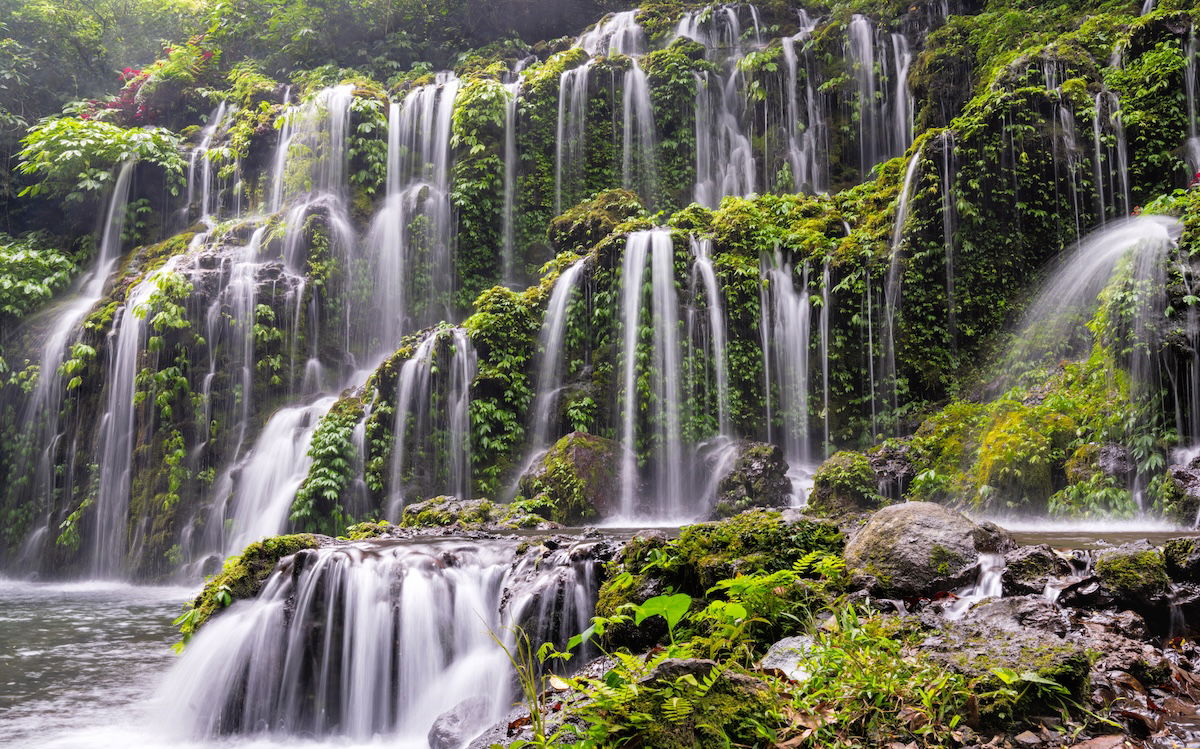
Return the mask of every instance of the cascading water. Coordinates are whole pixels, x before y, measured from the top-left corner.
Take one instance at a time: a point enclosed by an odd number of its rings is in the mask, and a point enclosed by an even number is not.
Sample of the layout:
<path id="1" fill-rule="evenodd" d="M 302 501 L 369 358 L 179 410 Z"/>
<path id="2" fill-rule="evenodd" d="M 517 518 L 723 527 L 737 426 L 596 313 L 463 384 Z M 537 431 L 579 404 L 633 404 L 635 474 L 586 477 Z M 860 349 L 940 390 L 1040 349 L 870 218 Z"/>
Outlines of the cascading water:
<path id="1" fill-rule="evenodd" d="M 461 704 L 473 711 L 471 724 L 481 731 L 506 713 L 514 698 L 507 658 L 492 636 L 511 642 L 509 628 L 520 624 L 533 642 L 553 641 L 563 646 L 568 633 L 582 632 L 590 620 L 603 563 L 587 551 L 605 542 L 577 541 L 543 553 L 541 548 L 521 554 L 516 540 L 427 541 L 421 542 L 384 542 L 301 551 L 281 561 L 256 599 L 239 602 L 208 624 L 186 650 L 161 691 L 169 698 L 163 727 L 183 740 L 255 733 L 301 734 L 365 739 L 385 735 L 422 746 L 435 718 Z"/>
<path id="2" fill-rule="evenodd" d="M 38 377 L 31 396 L 21 411 L 22 433 L 29 436 L 31 445 L 36 452 L 29 457 L 35 463 L 27 468 L 19 466 L 13 476 L 32 476 L 30 496 L 40 508 L 49 511 L 56 482 L 55 474 L 56 454 L 65 435 L 60 434 L 60 415 L 66 384 L 60 373 L 70 344 L 80 336 L 80 324 L 100 299 L 120 256 L 123 230 L 135 162 L 126 162 L 118 167 L 100 231 L 97 257 L 91 268 L 80 277 L 63 302 L 51 308 L 54 319 L 42 345 L 38 363 Z"/>
<path id="3" fill-rule="evenodd" d="M 158 289 L 159 279 L 172 272 L 180 257 L 176 256 L 169 259 L 158 272 L 149 275 L 128 291 L 124 306 L 110 335 L 109 359 L 105 377 L 107 387 L 106 410 L 100 424 L 96 451 L 99 467 L 98 485 L 92 514 L 93 526 L 90 541 L 90 573 L 97 578 L 119 577 L 124 569 L 127 518 L 133 469 L 133 452 L 136 435 L 136 380 L 140 357 L 148 327 L 144 308 Z"/>
<path id="4" fill-rule="evenodd" d="M 896 324 L 901 310 L 902 264 L 901 252 L 904 236 L 904 231 L 908 216 L 913 183 L 919 170 L 921 151 L 919 150 L 910 158 L 898 198 L 894 225 L 891 238 L 889 267 L 884 294 L 884 319 L 883 386 L 889 391 L 883 398 L 894 414 L 899 404 L 896 358 Z"/>
<path id="5" fill-rule="evenodd" d="M 475 375 L 476 355 L 466 331 L 460 328 L 432 331 L 418 343 L 399 371 L 395 404 L 395 420 L 388 515 L 397 518 L 406 503 L 441 493 L 468 499 L 471 488 L 470 420 L 469 416 L 470 388 Z M 441 405 L 441 410 L 434 412 L 433 404 Z"/>
<path id="6" fill-rule="evenodd" d="M 809 282 L 807 265 L 802 269 L 799 287 L 795 284 L 793 267 L 777 250 L 775 256 L 763 261 L 763 309 L 767 313 L 762 322 L 764 335 L 770 330 L 771 355 L 764 360 L 764 369 L 774 369 L 772 379 L 777 383 L 778 403 L 773 413 L 782 423 L 782 445 L 793 489 L 793 504 L 801 504 L 811 485 L 811 477 L 814 469 L 809 430 L 810 354 L 812 306 L 808 289 Z M 772 395 L 768 389 L 766 397 L 769 401 Z"/>
<path id="7" fill-rule="evenodd" d="M 681 427 L 680 347 L 678 337 L 679 318 L 674 276 L 674 247 L 669 230 L 632 232 L 627 239 L 622 269 L 621 295 L 623 340 L 622 355 L 623 382 L 620 405 L 623 455 L 620 508 L 622 517 L 628 519 L 640 516 L 675 519 L 684 518 L 690 510 L 688 488 L 685 484 L 684 454 Z M 647 448 L 653 455 L 651 485 L 644 495 L 640 490 L 639 452 Z M 644 282 L 647 260 L 651 268 L 650 303 L 647 311 Z M 641 346 L 649 346 L 650 356 L 644 371 L 638 372 Z M 639 389 L 639 381 L 648 381 L 650 389 L 648 403 Z M 641 418 L 641 404 L 646 404 L 646 418 Z M 650 496 L 656 498 L 650 503 L 643 501 Z"/>
<path id="8" fill-rule="evenodd" d="M 586 261 L 582 259 L 576 261 L 561 273 L 555 283 L 548 302 L 539 338 L 538 348 L 540 356 L 528 443 L 530 447 L 526 467 L 530 466 L 548 447 L 555 436 L 552 431 L 559 418 L 559 400 L 564 386 L 563 351 L 570 304 Z"/>

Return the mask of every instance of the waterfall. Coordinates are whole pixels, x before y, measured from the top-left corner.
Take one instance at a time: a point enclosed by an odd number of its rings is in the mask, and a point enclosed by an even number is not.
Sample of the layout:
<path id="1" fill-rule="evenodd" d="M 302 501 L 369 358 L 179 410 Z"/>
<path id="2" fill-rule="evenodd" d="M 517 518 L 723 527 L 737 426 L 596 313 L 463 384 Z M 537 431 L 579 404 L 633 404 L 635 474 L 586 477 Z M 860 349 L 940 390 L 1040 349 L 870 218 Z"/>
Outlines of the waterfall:
<path id="1" fill-rule="evenodd" d="M 718 435 L 731 436 L 729 409 L 729 385 L 726 359 L 727 355 L 727 332 L 722 300 L 711 255 L 713 242 L 709 239 L 698 239 L 693 236 L 689 239 L 693 258 L 690 296 L 693 302 L 703 293 L 709 344 L 706 354 L 712 363 L 712 371 L 715 384 L 718 425 Z M 691 313 L 689 309 L 689 331 L 697 326 L 690 321 Z M 695 340 L 697 336 L 690 332 L 689 341 Z"/>
<path id="2" fill-rule="evenodd" d="M 898 373 L 896 362 L 896 323 L 901 310 L 902 282 L 901 251 L 913 185 L 920 163 L 921 151 L 917 150 L 909 160 L 904 179 L 898 198 L 894 225 L 891 239 L 889 267 L 884 294 L 884 385 L 890 389 L 890 406 L 894 415 L 899 406 Z"/>
<path id="3" fill-rule="evenodd" d="M 519 80 L 504 85 L 508 97 L 505 104 L 504 127 L 504 165 L 503 182 L 501 275 L 503 283 L 511 288 L 518 285 L 515 252 L 515 208 L 518 152 L 516 135 L 518 108 L 522 84 Z"/>
<path id="4" fill-rule="evenodd" d="M 312 437 L 321 418 L 336 402 L 336 397 L 327 396 L 306 405 L 279 409 L 268 420 L 254 448 L 236 468 L 236 478 L 229 477 L 230 490 L 227 513 L 222 502 L 214 519 L 226 537 L 218 547 L 223 558 L 237 553 L 251 542 L 286 531 L 294 497 L 305 477 L 312 462 L 308 452 Z M 231 520 L 227 531 L 224 522 L 225 516 Z"/>
<path id="5" fill-rule="evenodd" d="M 782 445 L 792 481 L 794 502 L 800 505 L 805 495 L 805 482 L 813 471 L 809 426 L 811 307 L 807 264 L 803 267 L 800 288 L 795 287 L 793 264 L 785 261 L 782 253 L 777 249 L 772 259 L 764 258 L 762 272 L 765 316 L 762 324 L 764 335 L 769 329 L 772 354 L 764 362 L 765 369 L 773 366 L 779 394 L 778 407 L 775 412 L 782 422 Z"/>
<path id="6" fill-rule="evenodd" d="M 621 482 L 621 515 L 627 519 L 646 514 L 657 518 L 682 519 L 688 511 L 681 426 L 680 350 L 678 338 L 678 311 L 674 275 L 674 248 L 669 230 L 659 230 L 633 232 L 627 239 L 622 269 L 621 295 L 623 340 L 622 356 L 623 380 L 621 411 L 623 458 Z M 650 495 L 656 498 L 652 506 L 640 507 L 638 457 L 640 444 L 649 444 L 653 455 L 653 474 Z M 642 327 L 646 321 L 651 354 L 647 369 L 640 373 L 650 384 L 651 395 L 647 400 L 638 389 L 640 346 L 646 336 Z M 651 269 L 650 310 L 644 321 L 644 278 L 648 259 Z M 639 412 L 647 404 L 650 434 L 640 431 Z"/>
<path id="7" fill-rule="evenodd" d="M 1200 135 L 1198 131 L 1197 94 L 1197 56 L 1200 51 L 1198 47 L 1195 25 L 1189 29 L 1188 41 L 1185 50 L 1185 91 L 1187 104 L 1188 122 L 1188 131 L 1187 152 L 1191 169 L 1200 171 Z"/>
<path id="8" fill-rule="evenodd" d="M 465 499 L 470 498 L 471 482 L 470 425 L 469 415 L 470 389 L 476 370 L 476 354 L 466 332 L 459 327 L 432 331 L 421 340 L 401 366 L 397 380 L 388 515 L 396 518 L 407 503 L 439 494 L 448 494 Z"/>
<path id="9" fill-rule="evenodd" d="M 194 196 L 197 180 L 200 188 L 199 219 L 205 226 L 211 229 L 214 224 L 214 216 L 220 210 L 220 194 L 214 195 L 214 178 L 212 161 L 210 153 L 214 141 L 228 131 L 233 122 L 233 118 L 236 113 L 236 107 L 231 107 L 223 100 L 209 116 L 207 123 L 201 131 L 199 144 L 189 153 L 185 214 L 189 212 L 194 204 Z"/>
<path id="10" fill-rule="evenodd" d="M 944 258 L 946 278 L 947 312 L 947 334 L 952 352 L 957 350 L 957 318 L 954 268 L 956 207 L 953 188 L 956 171 L 954 132 L 948 129 L 941 134 L 942 158 L 941 188 L 942 192 L 942 215 Z"/>
<path id="11" fill-rule="evenodd" d="M 889 45 L 881 44 L 872 21 L 860 14 L 854 14 L 848 27 L 847 56 L 852 63 L 859 117 L 859 166 L 864 179 L 878 163 L 903 153 L 912 142 L 912 98 L 909 92 L 907 79 L 912 57 L 907 40 L 901 33 L 888 34 Z M 883 87 L 883 83 L 891 83 L 891 91 Z M 891 55 L 887 54 L 887 46 L 891 47 Z"/>
<path id="12" fill-rule="evenodd" d="M 553 287 L 547 306 L 543 323 L 539 336 L 538 349 L 541 353 L 536 384 L 536 395 L 533 406 L 529 440 L 530 452 L 525 466 L 530 466 L 550 445 L 556 435 L 551 432 L 560 419 L 559 400 L 564 386 L 563 355 L 570 303 L 586 261 L 580 258 L 560 274 Z"/>
<path id="13" fill-rule="evenodd" d="M 514 698 L 510 667 L 492 635 L 512 643 L 509 627 L 521 624 L 533 642 L 553 641 L 562 646 L 569 635 L 586 629 L 591 616 L 602 564 L 589 550 L 604 542 L 576 541 L 549 552 L 538 546 L 522 554 L 514 540 L 429 540 L 421 542 L 386 542 L 305 550 L 281 560 L 256 598 L 238 602 L 207 624 L 187 648 L 160 690 L 167 700 L 164 728 L 184 739 L 201 739 L 236 734 L 340 736 L 363 741 L 384 735 L 420 746 L 437 716 L 465 702 L 473 707 L 472 724 L 479 732 L 506 714 Z"/>
<path id="14" fill-rule="evenodd" d="M 653 210 L 657 189 L 656 139 L 654 119 L 647 76 L 636 60 L 632 60 L 630 69 L 625 73 L 623 96 L 623 119 L 622 186 L 640 195 L 647 207 Z"/>
<path id="15" fill-rule="evenodd" d="M 104 380 L 107 387 L 106 410 L 101 420 L 95 453 L 98 457 L 99 473 L 93 516 L 94 522 L 91 540 L 91 574 L 98 578 L 118 577 L 123 571 L 126 543 L 126 533 L 133 467 L 133 448 L 137 437 L 135 414 L 136 377 L 139 370 L 139 360 L 148 326 L 144 308 L 158 289 L 158 282 L 164 275 L 172 272 L 180 257 L 176 256 L 169 259 L 159 271 L 148 275 L 128 291 L 125 302 L 110 335 L 109 358 Z"/>
<path id="16" fill-rule="evenodd" d="M 560 75 L 555 152 L 555 187 L 554 210 L 556 215 L 563 213 L 564 199 L 574 202 L 582 195 L 586 161 L 586 121 L 590 60 L 581 66 L 565 71 Z"/>
<path id="17" fill-rule="evenodd" d="M 55 473 L 56 455 L 60 442 L 66 435 L 60 433 L 60 416 L 66 385 L 61 371 L 70 344 L 78 338 L 82 321 L 102 297 L 105 286 L 119 259 L 134 164 L 131 160 L 118 165 L 99 234 L 97 256 L 90 269 L 80 276 L 62 302 L 51 307 L 48 313 L 53 315 L 53 322 L 42 344 L 38 360 L 38 375 L 31 395 L 20 411 L 23 431 L 31 436 L 31 444 L 38 447 L 35 466 L 16 466 L 14 476 L 32 473 L 32 497 L 39 499 L 38 504 L 47 511 L 51 508 L 56 481 Z"/>

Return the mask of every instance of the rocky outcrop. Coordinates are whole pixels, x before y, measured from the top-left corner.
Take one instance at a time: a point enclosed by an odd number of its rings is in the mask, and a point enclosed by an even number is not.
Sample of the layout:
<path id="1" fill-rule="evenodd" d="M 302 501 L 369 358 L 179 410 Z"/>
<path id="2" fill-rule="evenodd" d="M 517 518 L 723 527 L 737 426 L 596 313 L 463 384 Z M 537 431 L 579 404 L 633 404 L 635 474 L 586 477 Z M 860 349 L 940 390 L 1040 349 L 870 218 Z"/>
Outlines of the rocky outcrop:
<path id="1" fill-rule="evenodd" d="M 860 584 L 879 596 L 904 598 L 925 597 L 959 588 L 974 580 L 980 553 L 1002 553 L 1012 547 L 1012 541 L 1004 532 L 990 524 L 976 524 L 961 514 L 934 503 L 915 502 L 889 506 L 877 512 L 852 538 L 845 551 L 846 562 Z"/>
<path id="2" fill-rule="evenodd" d="M 729 469 L 718 481 L 716 502 L 710 517 L 714 519 L 725 518 L 756 507 L 771 508 L 781 508 L 790 505 L 792 487 L 787 475 L 788 467 L 781 450 L 777 445 L 758 442 L 743 441 L 736 444 L 737 453 Z"/>
<path id="3" fill-rule="evenodd" d="M 851 513 L 860 513 L 876 509 L 888 501 L 878 493 L 875 471 L 869 459 L 863 454 L 850 451 L 841 451 L 834 454 L 818 468 L 814 476 L 814 485 L 808 499 L 807 510 L 815 514 L 832 517 L 841 517 Z"/>
<path id="4" fill-rule="evenodd" d="M 560 438 L 519 480 L 519 493 L 551 521 L 574 524 L 614 514 L 620 497 L 619 445 L 610 439 L 577 431 Z"/>

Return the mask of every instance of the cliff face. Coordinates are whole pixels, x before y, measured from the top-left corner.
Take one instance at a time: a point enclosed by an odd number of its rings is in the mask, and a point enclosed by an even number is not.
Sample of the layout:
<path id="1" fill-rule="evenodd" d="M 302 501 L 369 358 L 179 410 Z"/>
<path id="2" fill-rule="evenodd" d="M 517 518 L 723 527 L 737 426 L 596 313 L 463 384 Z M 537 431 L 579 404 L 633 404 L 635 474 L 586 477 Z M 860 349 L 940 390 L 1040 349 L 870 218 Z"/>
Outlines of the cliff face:
<path id="1" fill-rule="evenodd" d="M 818 464 L 839 449 L 866 450 L 882 487 L 854 492 L 1061 515 L 1189 513 L 1186 488 L 1167 476 L 1170 449 L 1200 432 L 1192 262 L 1200 204 L 1187 190 L 1197 132 L 1195 11 L 1167 1 L 1143 14 L 1129 3 L 1027 8 L 956 3 L 698 6 L 660 1 L 631 9 L 587 3 L 497 2 L 467 9 L 439 5 L 390 17 L 361 61 L 326 28 L 311 43 L 268 51 L 252 45 L 233 9 L 221 31 L 187 41 L 129 78 L 114 98 L 38 126 L 25 140 L 22 169 L 37 195 L 23 219 L 64 236 L 58 248 L 95 247 L 54 260 L 54 234 L 25 237 L 44 271 L 11 261 L 0 280 L 32 274 L 50 291 L 5 308 L 1 506 L 6 566 L 76 573 L 159 576 L 285 530 L 338 533 L 354 520 L 400 519 L 403 505 L 444 494 L 506 502 L 549 519 L 572 516 L 593 487 L 567 468 L 548 492 L 519 479 L 558 438 L 578 430 L 613 448 L 602 514 L 655 520 L 707 518 L 747 439 L 778 445 L 796 502 L 804 500 Z M 1042 304 L 1058 257 L 1096 230 L 1074 272 L 1087 284 L 1061 287 L 1061 307 Z M 54 215 L 75 204 L 92 206 L 102 228 L 95 243 Z M 1011 347 L 1004 331 L 1016 328 L 1053 346 Z M 57 288 L 65 303 L 31 311 Z M 1126 454 L 1121 471 L 1100 457 Z M 65 289 L 72 260 L 79 280 Z"/>

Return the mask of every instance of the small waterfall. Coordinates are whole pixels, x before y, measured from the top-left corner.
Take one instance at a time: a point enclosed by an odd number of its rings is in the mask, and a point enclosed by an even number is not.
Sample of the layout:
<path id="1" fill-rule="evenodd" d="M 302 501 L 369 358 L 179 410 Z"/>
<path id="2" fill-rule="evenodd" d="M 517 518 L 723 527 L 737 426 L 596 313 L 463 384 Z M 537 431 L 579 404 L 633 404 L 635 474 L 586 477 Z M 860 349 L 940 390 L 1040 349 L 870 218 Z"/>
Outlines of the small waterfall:
<path id="1" fill-rule="evenodd" d="M 1112 91 L 1104 90 L 1096 94 L 1093 122 L 1094 164 L 1094 175 L 1097 200 L 1097 212 L 1101 226 L 1105 223 L 1109 214 L 1118 217 L 1129 215 L 1131 208 L 1127 146 L 1124 126 L 1122 120 L 1119 98 Z M 1105 130 L 1111 130 L 1114 142 L 1110 147 Z"/>
<path id="2" fill-rule="evenodd" d="M 674 248 L 669 230 L 632 232 L 627 239 L 623 263 L 621 296 L 623 340 L 622 358 L 623 378 L 621 409 L 623 458 L 621 492 L 621 514 L 625 519 L 647 514 L 657 518 L 683 518 L 689 510 L 687 501 L 690 495 L 686 488 L 681 423 L 680 350 L 678 338 L 678 311 L 674 275 Z M 653 477 L 649 496 L 657 498 L 651 507 L 640 508 L 638 457 L 642 444 L 652 453 Z M 651 354 L 646 372 L 639 373 L 640 345 L 644 342 L 643 325 L 648 322 Z M 651 270 L 650 312 L 644 321 L 645 304 L 643 282 L 648 259 Z M 650 382 L 650 396 L 648 401 L 638 388 L 639 374 Z M 649 423 L 638 417 L 645 404 Z"/>
<path id="3" fill-rule="evenodd" d="M 640 195 L 647 207 L 653 210 L 657 190 L 656 137 L 653 110 L 651 105 L 649 83 L 646 75 L 637 61 L 632 59 L 630 69 L 625 73 L 623 96 L 623 119 L 622 186 Z"/>
<path id="4" fill-rule="evenodd" d="M 706 354 L 712 363 L 713 377 L 715 381 L 716 401 L 718 420 L 718 435 L 731 436 L 729 409 L 729 385 L 726 359 L 727 355 L 727 332 L 722 300 L 711 255 L 713 243 L 708 239 L 697 239 L 693 236 L 689 241 L 693 256 L 690 297 L 694 301 L 703 293 L 709 344 Z M 699 327 L 690 320 L 692 313 L 689 309 L 689 331 Z M 699 336 L 689 332 L 689 341 L 695 341 Z"/>
<path id="5" fill-rule="evenodd" d="M 794 504 L 801 504 L 806 494 L 805 485 L 813 470 L 809 425 L 811 319 L 812 315 L 807 264 L 802 270 L 800 287 L 796 287 L 793 267 L 778 250 L 772 259 L 763 261 L 763 307 L 767 313 L 762 322 L 764 336 L 769 329 L 772 354 L 764 362 L 764 368 L 774 367 L 774 378 L 777 383 L 779 399 L 775 414 L 782 420 L 782 444 L 793 486 Z M 772 398 L 768 390 L 765 398 Z"/>
<path id="6" fill-rule="evenodd" d="M 864 178 L 879 163 L 902 153 L 912 143 L 912 99 L 908 89 L 907 77 L 912 58 L 907 39 L 901 34 L 890 34 L 886 45 L 882 43 L 871 20 L 860 14 L 854 14 L 849 25 L 846 54 L 854 70 L 854 78 L 859 117 L 859 167 Z M 884 86 L 888 82 L 892 86 L 890 91 Z"/>
<path id="7" fill-rule="evenodd" d="M 580 66 L 561 73 L 558 103 L 555 161 L 555 189 L 554 210 L 556 215 L 561 214 L 564 208 L 564 198 L 572 204 L 583 194 L 586 159 L 586 125 L 587 103 L 591 60 Z"/>
<path id="8" fill-rule="evenodd" d="M 1197 41 L 1196 30 L 1194 24 L 1189 31 L 1188 39 L 1185 49 L 1185 91 L 1187 104 L 1188 122 L 1188 131 L 1187 152 L 1191 169 L 1195 171 L 1200 171 L 1200 133 L 1198 129 L 1197 85 L 1197 56 L 1200 52 Z"/>
<path id="9" fill-rule="evenodd" d="M 219 504 L 212 520 L 225 537 L 221 543 L 213 548 L 219 548 L 223 557 L 235 554 L 256 540 L 282 533 L 287 529 L 290 510 L 296 493 L 304 479 L 312 462 L 308 455 L 311 440 L 321 418 L 336 403 L 336 397 L 322 397 L 309 404 L 279 409 L 269 419 L 254 447 L 242 463 L 234 467 L 230 474 L 222 478 L 226 491 L 218 490 L 218 496 L 228 496 L 227 503 Z M 225 517 L 230 521 L 226 529 Z"/>
<path id="10" fill-rule="evenodd" d="M 38 362 L 38 375 L 33 392 L 20 411 L 24 433 L 33 435 L 31 444 L 39 446 L 33 467 L 14 467 L 14 476 L 32 472 L 32 497 L 39 498 L 38 504 L 47 511 L 51 508 L 56 480 L 55 473 L 56 455 L 60 442 L 66 435 L 60 434 L 60 413 L 67 384 L 61 372 L 70 344 L 78 338 L 82 321 L 102 297 L 105 286 L 119 259 L 134 164 L 131 160 L 118 166 L 100 230 L 97 255 L 92 267 L 81 276 L 63 301 L 50 308 L 55 319 L 42 345 Z"/>
<path id="11" fill-rule="evenodd" d="M 94 521 L 91 543 L 91 574 L 98 578 L 119 577 L 123 571 L 126 546 L 126 530 L 133 469 L 133 448 L 137 437 L 135 413 L 136 379 L 148 325 L 144 308 L 157 290 L 160 278 L 173 271 L 179 256 L 169 259 L 158 272 L 150 274 L 128 291 L 125 303 L 110 334 L 109 358 L 104 381 L 107 386 L 106 410 L 101 420 L 95 453 L 98 457 L 99 475 L 93 515 Z"/>
<path id="12" fill-rule="evenodd" d="M 896 361 L 896 323 L 901 310 L 902 282 L 901 252 L 913 185 L 920 165 L 921 150 L 917 150 L 910 159 L 898 198 L 895 220 L 891 240 L 889 268 L 884 294 L 884 381 L 883 385 L 890 391 L 886 399 L 894 414 L 899 405 L 898 384 L 898 373 Z"/>
<path id="13" fill-rule="evenodd" d="M 952 352 L 957 350 L 957 318 L 954 268 L 956 208 L 954 193 L 954 182 L 957 171 L 954 134 L 952 130 L 947 129 L 941 134 L 942 160 L 941 186 L 942 192 L 942 218 L 947 304 L 947 334 Z"/>
<path id="14" fill-rule="evenodd" d="M 441 541 L 385 542 L 304 550 L 281 561 L 256 599 L 238 602 L 209 623 L 188 646 L 161 690 L 168 703 L 163 726 L 181 739 L 208 739 L 235 734 L 262 734 L 336 736 L 362 740 L 383 736 L 421 746 L 435 718 L 465 701 L 479 703 L 473 723 L 480 731 L 505 715 L 514 698 L 508 660 L 491 635 L 510 640 L 508 627 L 521 624 L 533 642 L 554 641 L 563 646 L 566 633 L 580 632 L 589 624 L 602 565 L 588 550 L 603 542 L 577 541 L 547 553 L 542 547 L 518 555 L 518 541 Z"/>
<path id="15" fill-rule="evenodd" d="M 518 152 L 516 135 L 518 107 L 520 102 L 521 84 L 519 80 L 504 85 L 508 97 L 505 104 L 504 127 L 504 171 L 503 182 L 501 274 L 503 283 L 511 288 L 518 284 L 517 279 L 515 241 L 515 208 L 517 184 L 517 172 Z"/>
<path id="16" fill-rule="evenodd" d="M 214 217 L 219 211 L 221 200 L 219 193 L 214 193 L 214 176 L 212 160 L 210 154 L 214 141 L 226 133 L 233 122 L 233 117 L 236 113 L 236 107 L 231 107 L 223 100 L 209 116 L 207 123 L 201 131 L 199 144 L 190 152 L 188 165 L 185 213 L 189 213 L 195 203 L 195 194 L 197 181 L 199 185 L 200 196 L 198 217 L 203 224 L 211 229 L 214 224 Z"/>
<path id="17" fill-rule="evenodd" d="M 407 503 L 439 494 L 448 494 L 465 499 L 470 498 L 471 480 L 470 425 L 469 415 L 470 389 L 476 371 L 476 353 L 466 333 L 461 327 L 431 331 L 418 343 L 399 371 L 395 404 L 395 423 L 392 448 L 389 517 L 397 517 Z"/>
<path id="18" fill-rule="evenodd" d="M 387 189 L 383 207 L 373 221 L 368 240 L 373 286 L 371 306 L 377 315 L 372 351 L 381 354 L 392 351 L 406 332 L 454 317 L 452 295 L 454 290 L 453 223 L 450 195 L 451 179 L 451 121 L 460 81 L 445 72 L 435 82 L 412 90 L 401 102 L 389 106 Z"/>
<path id="19" fill-rule="evenodd" d="M 818 69 L 808 51 L 803 52 L 805 78 L 803 94 L 803 111 L 801 107 L 799 84 L 800 57 L 795 46 L 809 40 L 816 24 L 804 10 L 799 10 L 800 31 L 793 37 L 784 37 L 781 41 L 787 76 L 787 98 L 785 102 L 787 153 L 787 160 L 793 179 L 793 189 L 798 192 L 822 193 L 828 190 L 829 161 L 827 156 L 829 145 L 825 116 L 817 89 L 816 78 Z"/>
<path id="20" fill-rule="evenodd" d="M 560 274 L 553 287 L 547 306 L 539 338 L 540 358 L 529 438 L 530 453 L 525 465 L 530 466 L 549 446 L 556 435 L 551 432 L 560 418 L 559 401 L 564 385 L 563 359 L 565 338 L 570 304 L 586 261 L 580 258 Z"/>

